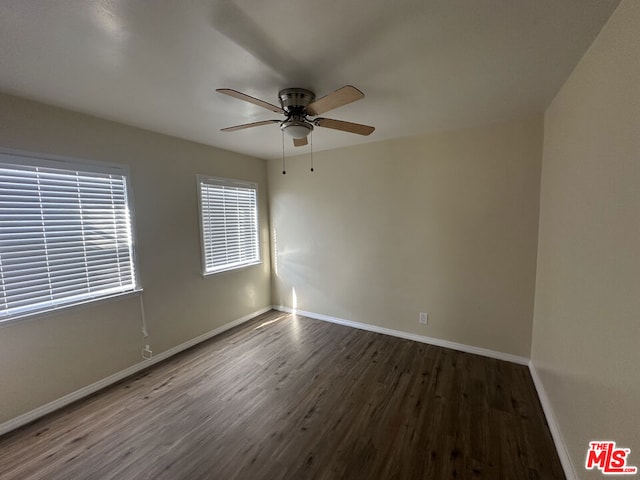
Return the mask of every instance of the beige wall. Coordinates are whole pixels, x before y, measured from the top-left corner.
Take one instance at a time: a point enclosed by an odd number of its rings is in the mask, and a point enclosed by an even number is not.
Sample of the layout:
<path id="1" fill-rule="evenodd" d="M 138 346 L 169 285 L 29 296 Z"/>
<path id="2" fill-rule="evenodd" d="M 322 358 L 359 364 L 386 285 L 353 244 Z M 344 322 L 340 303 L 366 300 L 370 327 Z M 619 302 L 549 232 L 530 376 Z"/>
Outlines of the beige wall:
<path id="1" fill-rule="evenodd" d="M 93 160 L 121 163 L 130 165 L 133 189 L 139 270 L 151 346 L 155 355 L 270 304 L 270 279 L 266 169 L 264 161 L 82 115 L 0 94 L 0 147 Z M 24 413 L 141 361 L 140 305 L 138 297 L 134 295 L 63 310 L 54 314 L 42 315 L 0 327 L 0 423 Z M 200 248 L 196 182 L 196 173 L 248 180 L 258 182 L 263 264 L 205 278 L 201 276 Z"/>
<path id="2" fill-rule="evenodd" d="M 308 156 L 288 159 L 286 176 L 281 174 L 281 161 L 269 161 L 269 181 L 273 258 L 273 303 L 313 312 L 522 356 L 529 357 L 535 280 L 540 169 L 543 125 L 542 115 L 498 125 L 381 142 L 314 154 L 316 173 L 310 173 Z M 418 325 L 419 311 L 429 312 L 429 326 Z"/>
<path id="3" fill-rule="evenodd" d="M 602 478 L 600 471 L 588 472 L 583 467 L 589 440 L 616 440 L 619 445 L 631 448 L 630 464 L 640 466 L 640 98 L 640 1 L 627 0 L 622 3 L 554 100 L 546 113 L 542 178 L 538 270 L 533 337 L 532 358 L 548 396 L 579 479 Z"/>

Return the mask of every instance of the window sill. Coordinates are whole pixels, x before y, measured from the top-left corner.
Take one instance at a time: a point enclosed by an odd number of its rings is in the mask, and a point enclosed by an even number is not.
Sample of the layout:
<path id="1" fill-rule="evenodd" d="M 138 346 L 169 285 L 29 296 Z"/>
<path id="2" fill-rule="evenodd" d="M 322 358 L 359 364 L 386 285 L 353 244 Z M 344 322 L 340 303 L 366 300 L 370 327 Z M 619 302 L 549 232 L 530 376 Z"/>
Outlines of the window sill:
<path id="1" fill-rule="evenodd" d="M 217 270 L 209 272 L 203 272 L 202 274 L 203 278 L 212 276 L 223 273 L 236 271 L 246 269 L 246 268 L 263 264 L 262 260 L 258 260 L 258 261 L 231 267 Z"/>
<path id="2" fill-rule="evenodd" d="M 104 302 L 109 302 L 124 298 L 131 296 L 138 296 L 144 291 L 140 288 L 135 290 L 85 300 L 78 302 L 61 305 L 33 312 L 27 312 L 4 319 L 0 318 L 0 328 L 18 323 L 32 320 L 36 320 L 48 315 L 61 313 L 66 310 L 84 308 Z"/>

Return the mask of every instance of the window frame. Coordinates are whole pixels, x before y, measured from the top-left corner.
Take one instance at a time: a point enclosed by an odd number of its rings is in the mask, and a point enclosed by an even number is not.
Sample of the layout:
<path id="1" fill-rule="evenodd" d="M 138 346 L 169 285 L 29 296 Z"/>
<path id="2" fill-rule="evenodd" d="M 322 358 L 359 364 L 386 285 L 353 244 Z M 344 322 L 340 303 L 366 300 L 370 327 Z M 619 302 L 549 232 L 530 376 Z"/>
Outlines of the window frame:
<path id="1" fill-rule="evenodd" d="M 89 173 L 123 176 L 125 180 L 125 191 L 130 223 L 129 232 L 131 239 L 131 255 L 133 288 L 122 291 L 82 298 L 72 301 L 59 303 L 6 316 L 0 314 L 0 326 L 7 325 L 19 321 L 45 315 L 53 312 L 80 307 L 86 307 L 98 302 L 102 302 L 124 296 L 137 295 L 143 291 L 140 276 L 137 252 L 137 240 L 135 214 L 132 187 L 132 180 L 129 166 L 125 164 L 84 159 L 79 158 L 9 149 L 0 147 L 0 164 L 34 167 Z"/>
<path id="2" fill-rule="evenodd" d="M 260 228 L 259 184 L 256 182 L 200 174 L 196 174 L 198 209 L 200 232 L 201 254 L 201 273 L 203 277 L 239 270 L 263 263 L 262 254 Z M 256 240 L 256 249 L 257 259 L 240 264 L 231 266 L 224 266 L 207 271 L 207 265 L 206 250 L 207 240 L 205 236 L 202 187 L 203 183 L 228 187 L 249 188 L 255 190 L 255 218 Z"/>

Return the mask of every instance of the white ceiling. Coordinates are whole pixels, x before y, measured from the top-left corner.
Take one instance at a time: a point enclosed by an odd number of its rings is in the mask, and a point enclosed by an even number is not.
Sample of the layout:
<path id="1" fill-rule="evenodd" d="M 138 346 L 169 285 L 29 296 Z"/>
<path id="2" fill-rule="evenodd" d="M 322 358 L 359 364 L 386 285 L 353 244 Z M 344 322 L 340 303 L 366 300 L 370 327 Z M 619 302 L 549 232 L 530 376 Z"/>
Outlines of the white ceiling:
<path id="1" fill-rule="evenodd" d="M 611 14 L 620 0 L 141 0 L 0 0 L 0 90 L 128 124 L 263 158 L 276 158 L 282 155 L 281 135 L 276 124 L 231 133 L 219 132 L 222 127 L 280 117 L 264 109 L 214 92 L 217 87 L 233 88 L 276 104 L 279 88 L 304 86 L 321 96 L 347 83 L 357 86 L 367 97 L 322 116 L 372 125 L 377 129 L 369 138 L 317 127 L 313 137 L 315 151 L 372 141 L 493 122 L 544 110 Z M 287 155 L 305 151 L 293 148 L 287 141 Z"/>

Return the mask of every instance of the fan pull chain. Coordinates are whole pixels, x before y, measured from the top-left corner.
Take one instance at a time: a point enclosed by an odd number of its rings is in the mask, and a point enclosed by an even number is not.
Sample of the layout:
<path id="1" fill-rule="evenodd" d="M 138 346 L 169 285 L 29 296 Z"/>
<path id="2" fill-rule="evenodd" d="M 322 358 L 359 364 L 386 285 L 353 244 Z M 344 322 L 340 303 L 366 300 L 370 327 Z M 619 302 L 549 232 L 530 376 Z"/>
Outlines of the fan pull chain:
<path id="1" fill-rule="evenodd" d="M 311 166 L 310 171 L 313 172 L 314 172 L 313 161 L 313 132 L 311 132 L 310 135 L 310 152 Z"/>
<path id="2" fill-rule="evenodd" d="M 285 158 L 284 131 L 281 131 L 282 135 L 282 169 L 283 167 L 282 174 L 285 175 L 286 173 L 285 162 Z"/>

